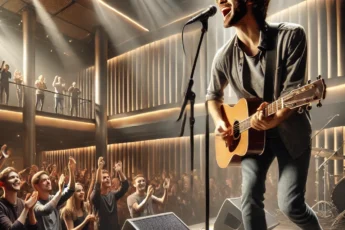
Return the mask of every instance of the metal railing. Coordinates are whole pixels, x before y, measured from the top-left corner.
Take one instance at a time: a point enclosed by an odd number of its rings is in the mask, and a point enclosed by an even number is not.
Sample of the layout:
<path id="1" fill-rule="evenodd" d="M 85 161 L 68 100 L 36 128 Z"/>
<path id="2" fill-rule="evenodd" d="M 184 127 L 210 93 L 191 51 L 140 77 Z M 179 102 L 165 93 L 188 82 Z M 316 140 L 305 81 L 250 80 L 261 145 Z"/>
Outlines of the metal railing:
<path id="1" fill-rule="evenodd" d="M 36 106 L 36 110 L 44 112 L 76 117 L 89 119 L 93 119 L 92 112 L 92 101 L 78 97 L 73 97 L 68 94 L 67 87 L 63 93 L 57 93 L 53 91 L 46 89 L 40 89 L 41 92 L 37 92 L 38 88 L 13 82 L 9 82 L 8 88 L 5 84 L 5 87 L 0 84 L 0 105 L 6 105 L 16 107 L 23 107 L 24 97 L 24 88 L 35 91 L 34 93 L 36 96 L 34 106 Z"/>

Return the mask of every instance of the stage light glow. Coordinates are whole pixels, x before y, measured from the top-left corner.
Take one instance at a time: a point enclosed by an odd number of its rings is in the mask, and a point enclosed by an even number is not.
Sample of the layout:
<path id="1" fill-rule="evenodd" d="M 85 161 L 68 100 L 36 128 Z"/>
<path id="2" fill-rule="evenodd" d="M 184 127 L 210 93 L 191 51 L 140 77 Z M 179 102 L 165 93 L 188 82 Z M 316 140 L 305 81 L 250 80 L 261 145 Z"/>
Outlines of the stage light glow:
<path id="1" fill-rule="evenodd" d="M 201 12 L 203 11 L 201 10 L 198 11 L 193 13 L 182 17 L 171 22 L 167 24 L 162 26 L 161 28 L 163 28 L 170 25 L 180 21 L 188 19 L 192 17 Z"/>
<path id="2" fill-rule="evenodd" d="M 132 19 L 128 16 L 118 10 L 106 3 L 102 0 L 98 0 L 99 4 L 100 3 L 107 8 L 113 11 L 117 14 L 125 19 L 138 27 L 143 30 L 149 32 L 149 30 L 143 26 L 139 24 L 139 23 Z"/>
<path id="3" fill-rule="evenodd" d="M 47 34 L 46 38 L 51 40 L 60 59 L 65 67 L 67 67 L 71 65 L 71 63 L 74 63 L 74 66 L 82 66 L 81 62 L 76 54 L 71 49 L 68 41 L 66 41 L 62 34 L 50 15 L 39 0 L 33 0 L 33 3 L 35 7 L 37 14 L 37 15 L 45 29 Z M 70 57 L 67 60 L 66 56 Z M 52 53 L 53 49 L 51 49 Z M 68 53 L 65 51 L 69 51 Z"/>

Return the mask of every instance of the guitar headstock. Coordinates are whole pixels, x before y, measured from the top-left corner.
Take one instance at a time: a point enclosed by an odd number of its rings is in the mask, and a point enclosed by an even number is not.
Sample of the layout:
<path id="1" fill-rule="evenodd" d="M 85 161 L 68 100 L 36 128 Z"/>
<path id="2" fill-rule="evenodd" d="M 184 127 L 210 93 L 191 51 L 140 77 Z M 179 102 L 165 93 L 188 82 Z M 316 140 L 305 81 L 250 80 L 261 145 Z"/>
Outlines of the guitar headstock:
<path id="1" fill-rule="evenodd" d="M 321 100 L 325 99 L 326 93 L 326 86 L 324 80 L 323 80 L 320 75 L 316 80 L 312 82 L 308 82 L 308 84 L 291 91 L 289 94 L 284 96 L 283 99 L 284 107 L 292 109 L 302 107 L 300 106 L 308 105 L 313 102 L 318 101 L 319 101 L 319 105 L 321 105 Z"/>

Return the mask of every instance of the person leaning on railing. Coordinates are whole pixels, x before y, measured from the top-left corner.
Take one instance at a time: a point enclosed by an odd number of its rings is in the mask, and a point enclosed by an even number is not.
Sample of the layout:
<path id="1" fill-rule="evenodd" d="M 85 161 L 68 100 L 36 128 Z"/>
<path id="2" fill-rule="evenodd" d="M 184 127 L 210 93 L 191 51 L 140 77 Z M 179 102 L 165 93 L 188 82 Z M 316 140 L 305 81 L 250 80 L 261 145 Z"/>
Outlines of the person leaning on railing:
<path id="1" fill-rule="evenodd" d="M 52 85 L 55 89 L 55 96 L 54 94 L 55 102 L 55 113 L 59 113 L 57 111 L 58 105 L 60 105 L 61 114 L 63 114 L 63 106 L 64 96 L 62 95 L 66 90 L 65 86 L 65 82 L 63 78 L 59 76 L 55 76 L 55 78 L 52 84 Z"/>
<path id="2" fill-rule="evenodd" d="M 73 81 L 72 86 L 69 87 L 68 91 L 71 95 L 71 107 L 70 112 L 72 117 L 73 115 L 73 111 L 75 108 L 76 113 L 76 116 L 78 116 L 78 97 L 81 92 L 79 88 L 76 87 L 76 82 L 74 82 Z"/>
<path id="3" fill-rule="evenodd" d="M 45 79 L 43 75 L 41 75 L 37 78 L 39 79 L 35 81 L 35 85 L 37 89 L 36 90 L 36 110 L 39 103 L 41 104 L 40 107 L 40 111 L 42 111 L 44 102 L 45 95 L 44 94 L 44 90 L 48 89 L 45 83 Z"/>
<path id="4" fill-rule="evenodd" d="M 11 72 L 9 72 L 9 69 L 10 67 L 7 63 L 4 68 L 1 68 L 0 77 L 0 99 L 2 104 L 3 102 L 3 93 L 7 94 L 6 95 L 6 97 L 5 104 L 8 105 L 9 95 L 9 79 L 11 79 Z"/>
<path id="5" fill-rule="evenodd" d="M 23 106 L 23 96 L 22 98 L 23 92 L 23 85 L 22 87 L 23 82 L 23 78 L 21 72 L 17 70 L 15 70 L 14 73 L 14 81 L 16 85 L 16 93 L 18 101 L 18 106 L 21 107 Z"/>

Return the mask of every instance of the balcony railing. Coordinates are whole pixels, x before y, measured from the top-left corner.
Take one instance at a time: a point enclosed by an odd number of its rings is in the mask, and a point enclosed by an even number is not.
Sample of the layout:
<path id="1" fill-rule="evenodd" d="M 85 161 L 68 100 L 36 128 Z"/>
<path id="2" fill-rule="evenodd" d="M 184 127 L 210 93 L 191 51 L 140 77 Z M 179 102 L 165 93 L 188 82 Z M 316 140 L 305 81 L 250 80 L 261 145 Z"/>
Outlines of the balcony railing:
<path id="1" fill-rule="evenodd" d="M 8 93 L 10 95 L 7 95 L 5 87 L 0 86 L 0 104 L 15 107 L 23 107 L 24 99 L 24 88 L 33 91 L 36 96 L 34 106 L 36 106 L 36 110 L 48 113 L 53 113 L 63 115 L 89 119 L 93 119 L 92 112 L 92 101 L 78 97 L 72 97 L 68 92 L 67 86 L 63 93 L 57 93 L 53 91 L 47 89 L 43 90 L 39 90 L 35 87 L 19 84 L 13 82 L 9 82 Z"/>

